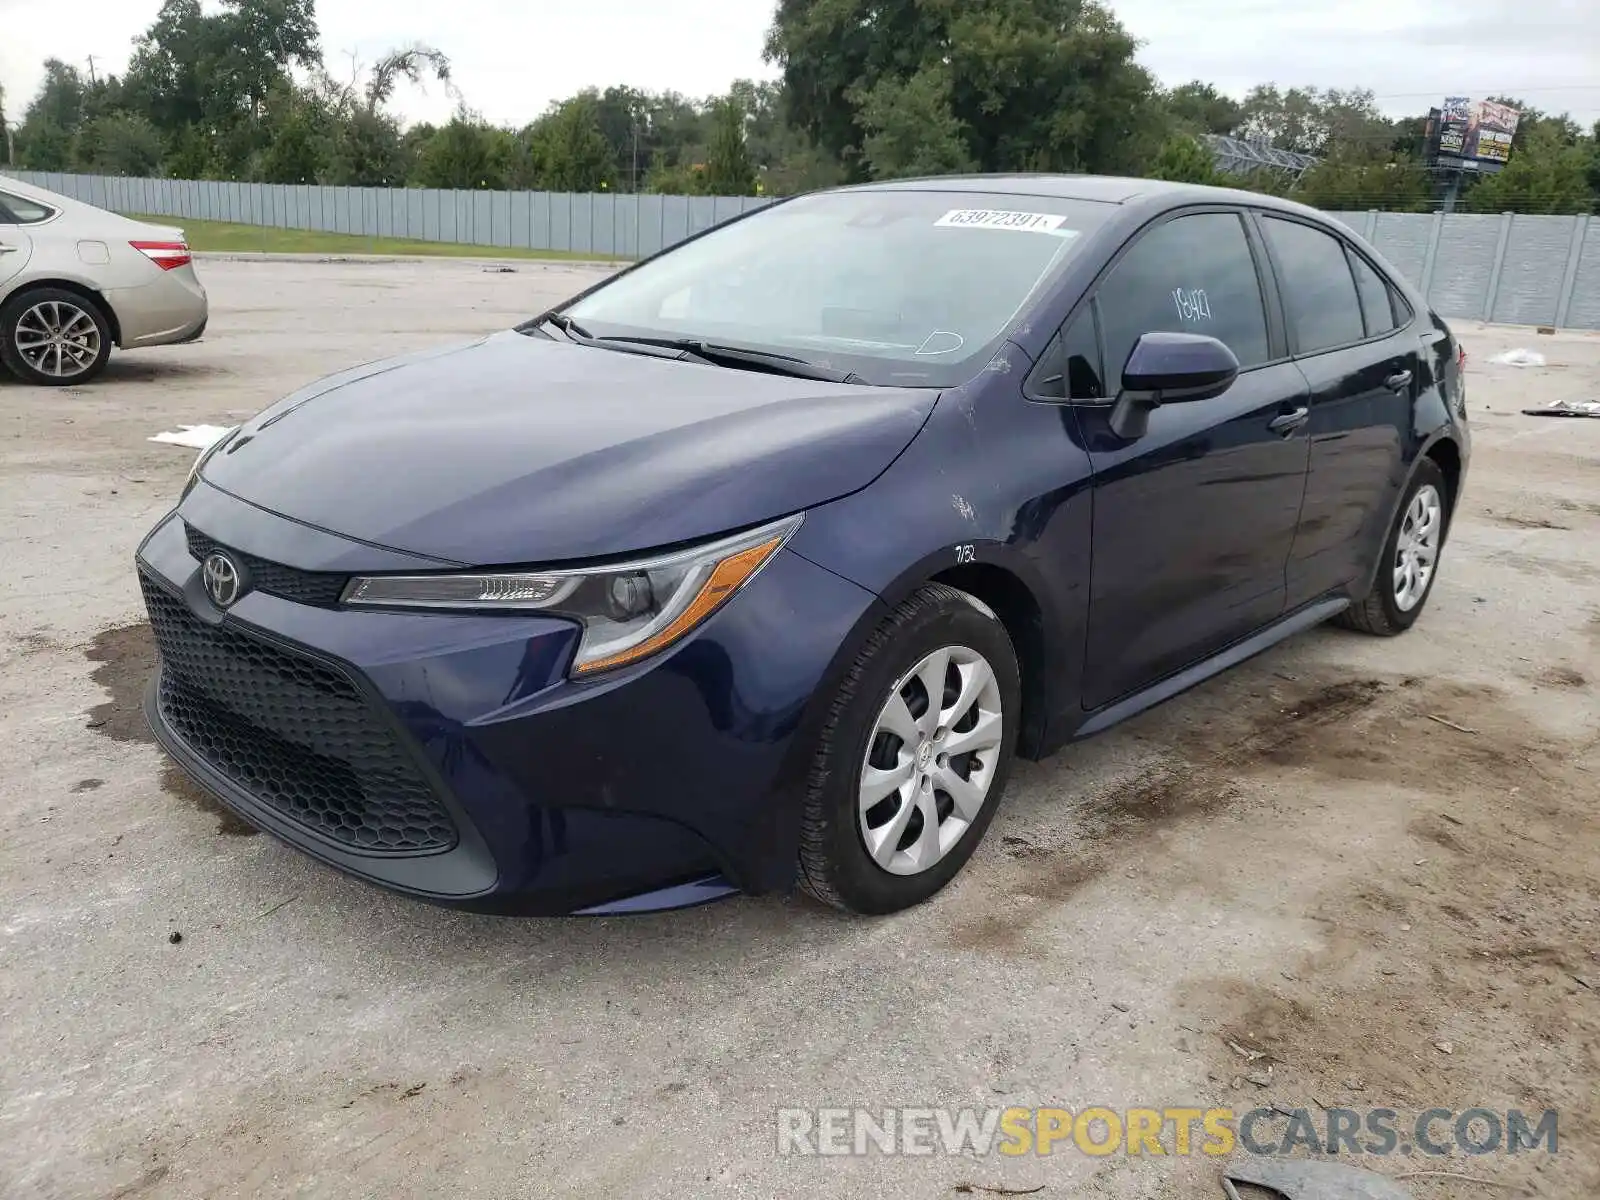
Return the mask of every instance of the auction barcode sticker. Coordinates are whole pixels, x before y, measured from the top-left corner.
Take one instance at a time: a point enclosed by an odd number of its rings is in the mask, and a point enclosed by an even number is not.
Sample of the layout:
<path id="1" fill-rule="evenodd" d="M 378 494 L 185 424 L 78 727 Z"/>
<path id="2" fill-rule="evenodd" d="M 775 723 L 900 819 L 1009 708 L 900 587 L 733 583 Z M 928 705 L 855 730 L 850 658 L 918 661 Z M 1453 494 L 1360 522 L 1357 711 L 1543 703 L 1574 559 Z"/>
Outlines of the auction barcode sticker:
<path id="1" fill-rule="evenodd" d="M 951 210 L 934 222 L 935 226 L 1026 231 L 1059 234 L 1065 236 L 1076 236 L 1076 231 L 1061 230 L 1067 217 L 1055 214 L 1000 210 Z"/>

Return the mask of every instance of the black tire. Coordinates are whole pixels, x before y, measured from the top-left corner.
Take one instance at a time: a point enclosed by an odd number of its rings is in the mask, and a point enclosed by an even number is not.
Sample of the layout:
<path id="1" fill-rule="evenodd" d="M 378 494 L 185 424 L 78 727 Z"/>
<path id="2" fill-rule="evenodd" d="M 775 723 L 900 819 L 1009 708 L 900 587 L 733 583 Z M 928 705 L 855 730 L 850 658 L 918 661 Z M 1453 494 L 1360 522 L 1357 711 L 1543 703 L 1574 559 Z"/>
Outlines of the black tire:
<path id="1" fill-rule="evenodd" d="M 72 386 L 89 382 L 101 373 L 110 355 L 112 340 L 110 323 L 101 305 L 83 294 L 54 287 L 38 287 L 23 290 L 10 298 L 0 310 L 0 360 L 12 373 L 25 382 L 41 386 Z M 37 305 L 51 302 L 70 305 L 86 314 L 94 324 L 98 337 L 98 348 L 92 360 L 81 370 L 71 375 L 60 375 L 38 370 L 24 359 L 16 347 L 17 327 L 25 315 Z"/>
<path id="2" fill-rule="evenodd" d="M 905 601 L 871 634 L 834 697 L 819 738 L 810 772 L 802 825 L 799 878 L 805 891 L 825 904 L 866 915 L 887 914 L 919 904 L 937 893 L 960 871 L 982 838 L 1002 798 L 1012 764 L 1021 714 L 1020 683 L 1016 654 L 1006 630 L 994 613 L 970 594 L 939 584 L 926 584 Z M 991 783 L 979 813 L 959 840 L 935 864 L 917 874 L 895 875 L 874 862 L 863 840 L 858 812 L 860 775 L 877 720 L 896 683 L 934 651 L 947 646 L 967 647 L 983 656 L 993 670 L 1000 697 L 1003 730 Z"/>
<path id="3" fill-rule="evenodd" d="M 1438 579 L 1440 560 L 1436 557 L 1432 574 L 1419 601 L 1408 610 L 1400 607 L 1396 600 L 1393 576 L 1398 553 L 1398 543 L 1413 501 L 1422 488 L 1432 486 L 1440 497 L 1443 523 L 1440 533 L 1440 551 L 1450 522 L 1450 499 L 1445 479 L 1439 467 L 1430 459 L 1423 459 L 1417 466 L 1384 543 L 1383 551 L 1369 594 L 1355 600 L 1350 608 L 1335 618 L 1335 624 L 1374 636 L 1393 637 L 1411 628 L 1423 611 Z"/>

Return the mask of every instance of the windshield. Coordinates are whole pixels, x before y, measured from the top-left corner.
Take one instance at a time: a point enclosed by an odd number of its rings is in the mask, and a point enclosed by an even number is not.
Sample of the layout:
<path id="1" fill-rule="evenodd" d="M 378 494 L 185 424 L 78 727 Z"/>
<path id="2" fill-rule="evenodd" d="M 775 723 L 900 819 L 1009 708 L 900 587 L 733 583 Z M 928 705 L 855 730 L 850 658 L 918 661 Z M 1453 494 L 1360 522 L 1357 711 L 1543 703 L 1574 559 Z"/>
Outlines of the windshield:
<path id="1" fill-rule="evenodd" d="M 1045 279 L 1113 211 L 1110 205 L 1051 197 L 942 191 L 866 190 L 818 194 L 788 201 L 706 234 L 610 282 L 562 311 L 593 336 L 688 338 L 781 353 L 850 372 L 873 384 L 945 387 L 967 381 L 985 364 L 1010 323 Z"/>

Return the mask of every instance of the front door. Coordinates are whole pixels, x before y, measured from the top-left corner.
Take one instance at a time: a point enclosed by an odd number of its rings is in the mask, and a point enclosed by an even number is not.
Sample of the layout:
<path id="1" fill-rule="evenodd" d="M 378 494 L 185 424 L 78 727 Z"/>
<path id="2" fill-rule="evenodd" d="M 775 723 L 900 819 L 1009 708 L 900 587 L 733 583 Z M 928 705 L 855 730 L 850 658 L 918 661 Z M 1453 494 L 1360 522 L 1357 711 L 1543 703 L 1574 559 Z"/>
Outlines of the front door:
<path id="1" fill-rule="evenodd" d="M 1108 403 L 1078 403 L 1078 416 L 1094 472 L 1090 606 L 1083 693 L 1084 707 L 1096 708 L 1153 684 L 1277 619 L 1285 610 L 1285 573 L 1304 497 L 1308 464 L 1308 390 L 1304 377 L 1284 355 L 1278 321 L 1269 321 L 1263 286 L 1265 262 L 1240 214 L 1231 211 L 1180 214 L 1144 232 L 1098 287 L 1092 307 L 1076 320 L 1097 320 L 1103 362 L 1111 367 L 1108 400 L 1137 338 L 1151 331 L 1180 331 L 1213 335 L 1233 349 L 1242 371 L 1229 391 L 1211 400 L 1166 405 L 1152 412 L 1147 433 L 1130 443 L 1110 431 Z"/>

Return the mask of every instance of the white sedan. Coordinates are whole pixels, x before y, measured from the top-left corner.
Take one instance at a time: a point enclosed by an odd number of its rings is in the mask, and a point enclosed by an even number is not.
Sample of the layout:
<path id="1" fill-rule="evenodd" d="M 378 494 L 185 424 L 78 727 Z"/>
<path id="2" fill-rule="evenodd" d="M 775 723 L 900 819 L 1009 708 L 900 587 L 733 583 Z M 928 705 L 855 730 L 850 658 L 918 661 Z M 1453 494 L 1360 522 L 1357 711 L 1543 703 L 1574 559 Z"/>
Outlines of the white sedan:
<path id="1" fill-rule="evenodd" d="M 0 364 L 28 383 L 57 386 L 84 383 L 103 370 L 113 344 L 123 350 L 195 341 L 204 333 L 208 317 L 207 295 L 194 270 L 190 251 L 181 229 L 142 223 L 0 175 Z"/>

